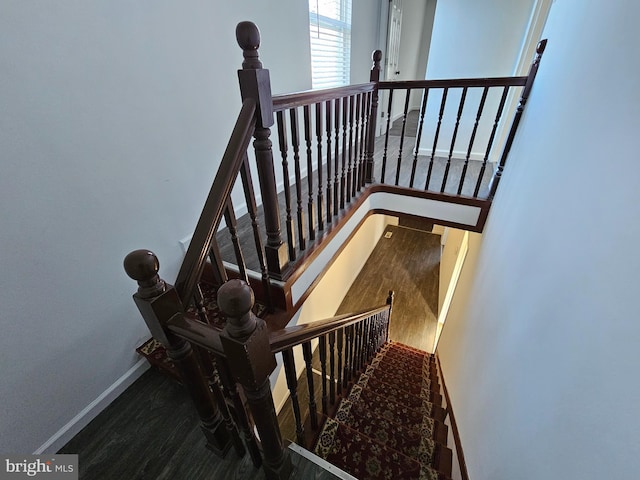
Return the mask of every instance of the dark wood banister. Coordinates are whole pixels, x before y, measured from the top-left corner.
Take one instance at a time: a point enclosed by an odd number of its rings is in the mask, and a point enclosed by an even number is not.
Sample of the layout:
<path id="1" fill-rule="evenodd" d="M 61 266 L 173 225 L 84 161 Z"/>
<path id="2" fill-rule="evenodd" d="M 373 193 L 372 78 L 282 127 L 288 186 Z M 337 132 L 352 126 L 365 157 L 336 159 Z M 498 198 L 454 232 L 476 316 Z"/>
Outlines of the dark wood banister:
<path id="1" fill-rule="evenodd" d="M 472 78 L 450 79 L 424 80 L 417 80 L 395 81 L 392 82 L 384 81 L 378 83 L 378 89 L 409 89 L 438 88 L 470 87 L 515 86 L 526 86 L 529 76 L 517 76 L 515 77 Z"/>
<path id="2" fill-rule="evenodd" d="M 231 191 L 244 159 L 256 125 L 256 103 L 254 99 L 248 98 L 244 100 L 234 128 L 203 209 L 176 280 L 175 287 L 182 302 L 186 306 L 190 304 L 203 270 L 213 237 L 218 228 Z"/>
<path id="3" fill-rule="evenodd" d="M 346 326 L 352 325 L 363 319 L 383 312 L 389 309 L 389 305 L 385 304 L 374 308 L 336 316 L 296 326 L 283 328 L 270 333 L 269 340 L 272 353 L 278 353 L 284 350 L 298 345 Z M 166 326 L 169 330 L 192 343 L 209 350 L 221 357 L 226 357 L 222 347 L 219 330 L 212 326 L 177 313 L 167 322 Z"/>
<path id="4" fill-rule="evenodd" d="M 374 91 L 376 83 L 372 82 L 366 83 L 319 90 L 308 90 L 287 94 L 273 95 L 273 108 L 274 112 L 280 111 L 300 106 L 310 105 L 314 103 L 319 103 L 327 100 L 331 100 L 361 93 Z"/>
<path id="5" fill-rule="evenodd" d="M 352 325 L 363 319 L 383 312 L 389 310 L 389 305 L 385 305 L 348 314 L 339 315 L 331 318 L 320 320 L 297 326 L 289 327 L 279 330 L 270 333 L 270 339 L 271 350 L 274 354 L 293 347 L 346 326 Z"/>

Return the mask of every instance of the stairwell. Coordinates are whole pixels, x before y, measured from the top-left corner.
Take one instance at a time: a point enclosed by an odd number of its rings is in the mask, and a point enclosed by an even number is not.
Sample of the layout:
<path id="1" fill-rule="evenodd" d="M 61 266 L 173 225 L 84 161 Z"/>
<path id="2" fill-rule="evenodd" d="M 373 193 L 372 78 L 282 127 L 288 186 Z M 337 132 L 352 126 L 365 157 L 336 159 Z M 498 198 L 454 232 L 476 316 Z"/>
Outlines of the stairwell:
<path id="1" fill-rule="evenodd" d="M 452 465 L 452 451 L 447 446 L 447 427 L 444 423 L 447 411 L 441 407 L 442 400 L 434 356 L 428 353 L 391 340 L 384 345 L 338 404 L 333 414 L 326 418 L 313 448 L 315 454 L 349 474 L 361 480 L 391 479 L 444 480 L 451 477 Z"/>

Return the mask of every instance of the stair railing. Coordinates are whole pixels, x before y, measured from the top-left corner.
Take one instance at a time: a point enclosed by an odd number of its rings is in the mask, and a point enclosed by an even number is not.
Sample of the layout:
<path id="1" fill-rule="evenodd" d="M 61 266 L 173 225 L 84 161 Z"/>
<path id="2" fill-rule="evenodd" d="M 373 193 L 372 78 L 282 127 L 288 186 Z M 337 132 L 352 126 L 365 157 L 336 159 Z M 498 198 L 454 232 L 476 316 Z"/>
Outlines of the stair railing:
<path id="1" fill-rule="evenodd" d="M 374 174 L 381 183 L 444 194 L 492 200 L 538 69 L 547 41 L 543 39 L 538 45 L 535 58 L 527 76 L 431 80 L 391 81 L 378 82 L 376 90 L 389 92 L 383 107 L 385 114 L 384 137 L 378 157 L 379 162 Z M 495 141 L 500 124 L 507 121 L 503 116 L 511 91 L 520 92 L 520 100 L 504 146 Z M 407 135 L 408 119 L 412 111 L 413 99 L 419 99 L 415 129 L 411 136 Z M 502 146 L 502 153 L 495 172 L 487 170 L 492 159 Z M 391 138 L 390 131 L 396 122 L 401 122 L 400 133 L 397 140 Z M 396 100 L 401 100 L 402 109 L 397 113 Z M 429 144 L 422 136 L 427 133 L 431 134 Z M 455 106 L 450 108 L 450 101 L 454 97 Z M 409 138 L 412 144 L 404 145 Z M 390 147 L 393 142 L 393 157 Z M 450 175 L 455 170 L 457 175 Z"/>
<path id="2" fill-rule="evenodd" d="M 368 310 L 269 332 L 266 323 L 253 314 L 254 295 L 250 286 L 241 279 L 229 279 L 218 291 L 218 305 L 227 320 L 222 332 L 208 323 L 186 316 L 177 289 L 159 278 L 159 261 L 151 251 L 137 250 L 125 257 L 125 270 L 139 285 L 134 300 L 153 336 L 162 343 L 177 368 L 198 412 L 208 448 L 223 458 L 231 447 L 242 457 L 247 449 L 255 466 L 262 465 L 268 479 L 284 480 L 290 477 L 293 465 L 285 450 L 271 391 L 270 376 L 276 368 L 276 354 L 281 352 L 295 420 L 297 441 L 304 446 L 310 447 L 310 436 L 305 437 L 298 393 L 294 348 L 300 346 L 307 371 L 307 386 L 309 394 L 310 427 L 312 431 L 319 428 L 313 376 L 312 347 L 317 340 L 320 359 L 322 392 L 321 410 L 326 416 L 329 408 L 366 367 L 380 347 L 387 340 L 393 296 L 391 291 L 385 305 Z M 252 432 L 255 424 L 259 439 Z"/>

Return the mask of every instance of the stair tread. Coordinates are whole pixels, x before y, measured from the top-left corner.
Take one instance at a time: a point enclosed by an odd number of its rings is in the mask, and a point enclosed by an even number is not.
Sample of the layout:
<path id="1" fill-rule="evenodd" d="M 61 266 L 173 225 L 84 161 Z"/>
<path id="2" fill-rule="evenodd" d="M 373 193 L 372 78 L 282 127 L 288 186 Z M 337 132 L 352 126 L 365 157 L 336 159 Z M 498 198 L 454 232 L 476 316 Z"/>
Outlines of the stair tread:
<path id="1" fill-rule="evenodd" d="M 429 465 L 423 465 L 416 460 L 367 436 L 363 433 L 353 429 L 334 419 L 328 418 L 323 427 L 316 446 L 314 453 L 337 465 L 344 470 L 358 478 L 375 480 L 392 478 L 412 480 L 441 480 L 445 478 Z"/>
<path id="2" fill-rule="evenodd" d="M 322 428 L 316 446 L 316 453 L 359 478 L 389 478 L 446 479 L 450 477 L 452 465 L 452 451 L 446 446 L 448 429 L 444 422 L 446 411 L 440 406 L 442 400 L 434 355 L 394 342 L 387 342 L 376 355 L 351 388 L 347 396 L 340 401 L 332 418 Z M 422 466 L 420 472 L 398 454 L 418 462 Z M 374 451 L 368 459 L 364 446 L 374 446 Z M 403 465 L 387 465 L 389 458 L 397 459 Z M 385 449 L 385 460 L 376 457 Z M 386 470 L 378 475 L 376 468 Z M 333 438 L 337 443 L 332 445 L 329 437 Z M 368 466 L 374 471 L 364 471 Z"/>

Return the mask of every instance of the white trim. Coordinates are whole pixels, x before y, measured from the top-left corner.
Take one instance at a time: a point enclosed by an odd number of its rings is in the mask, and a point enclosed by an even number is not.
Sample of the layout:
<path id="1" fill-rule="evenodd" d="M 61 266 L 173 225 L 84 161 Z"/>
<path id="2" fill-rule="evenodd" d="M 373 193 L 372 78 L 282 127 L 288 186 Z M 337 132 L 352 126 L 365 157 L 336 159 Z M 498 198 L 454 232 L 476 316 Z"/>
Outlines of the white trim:
<path id="1" fill-rule="evenodd" d="M 441 310 L 438 317 L 437 329 L 434 341 L 433 352 L 436 351 L 437 344 L 449 310 L 462 270 L 465 261 L 469 246 L 469 233 L 467 230 L 463 237 L 456 261 L 443 303 Z"/>
<path id="2" fill-rule="evenodd" d="M 291 443 L 288 448 L 296 453 L 329 472 L 339 479 L 348 480 L 358 480 L 357 478 L 340 469 L 318 456 L 294 443 Z"/>
<path id="3" fill-rule="evenodd" d="M 477 152 L 472 151 L 469 158 L 470 160 L 479 161 L 483 161 L 485 153 L 484 152 L 476 151 Z M 467 152 L 459 150 L 454 150 L 452 154 L 452 158 L 461 159 L 466 159 Z M 449 154 L 449 149 L 436 149 L 434 157 L 441 157 L 448 158 Z M 431 148 L 421 147 L 418 151 L 419 156 L 425 156 L 430 158 L 432 150 Z M 489 164 L 492 160 L 492 158 L 489 158 Z"/>
<path id="4" fill-rule="evenodd" d="M 67 443 L 132 384 L 136 380 L 150 367 L 146 359 L 142 358 L 122 376 L 60 429 L 37 449 L 32 454 L 37 455 L 55 453 Z"/>

